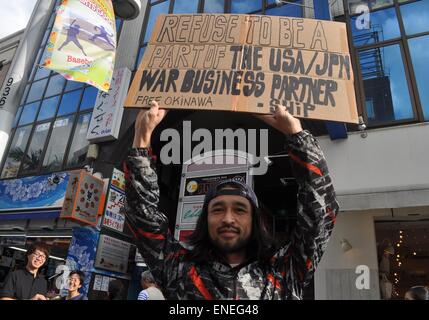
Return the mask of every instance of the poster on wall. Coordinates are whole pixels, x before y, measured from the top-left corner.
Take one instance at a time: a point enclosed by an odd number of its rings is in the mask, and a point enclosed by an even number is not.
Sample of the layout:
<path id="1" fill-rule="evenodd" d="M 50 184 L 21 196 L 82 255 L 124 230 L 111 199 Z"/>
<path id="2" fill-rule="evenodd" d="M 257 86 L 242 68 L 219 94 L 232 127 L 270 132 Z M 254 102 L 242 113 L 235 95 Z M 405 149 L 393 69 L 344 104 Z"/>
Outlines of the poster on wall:
<path id="1" fill-rule="evenodd" d="M 129 256 L 130 254 L 131 245 L 130 243 L 102 234 L 104 235 L 100 235 L 100 239 L 98 244 L 97 255 L 95 262 L 95 267 L 121 273 L 126 273 L 128 269 Z"/>
<path id="2" fill-rule="evenodd" d="M 121 191 L 118 191 L 111 187 L 109 193 L 106 207 L 103 222 L 103 226 L 105 226 L 119 232 L 123 232 L 125 220 L 125 216 L 122 210 L 124 208 L 125 198 L 125 193 Z"/>
<path id="3" fill-rule="evenodd" d="M 358 118 L 354 85 L 354 79 L 348 44 L 346 23 L 281 16 L 268 16 L 233 14 L 205 14 L 184 15 L 170 14 L 158 16 L 150 40 L 139 68 L 133 81 L 125 105 L 127 107 L 148 107 L 150 100 L 156 100 L 163 108 L 171 109 L 224 110 L 230 111 L 269 114 L 279 105 L 284 105 L 292 115 L 302 118 L 358 123 Z"/>
<path id="4" fill-rule="evenodd" d="M 188 202 L 180 204 L 182 207 L 180 212 L 181 214 L 179 218 L 180 224 L 196 224 L 198 219 L 201 214 L 203 207 L 204 202 L 186 203 Z"/>
<path id="5" fill-rule="evenodd" d="M 70 174 L 67 172 L 53 174 L 15 179 L 5 180 L 0 180 L 0 211 L 8 211 L 25 208 L 29 210 L 34 209 L 62 208 Z"/>

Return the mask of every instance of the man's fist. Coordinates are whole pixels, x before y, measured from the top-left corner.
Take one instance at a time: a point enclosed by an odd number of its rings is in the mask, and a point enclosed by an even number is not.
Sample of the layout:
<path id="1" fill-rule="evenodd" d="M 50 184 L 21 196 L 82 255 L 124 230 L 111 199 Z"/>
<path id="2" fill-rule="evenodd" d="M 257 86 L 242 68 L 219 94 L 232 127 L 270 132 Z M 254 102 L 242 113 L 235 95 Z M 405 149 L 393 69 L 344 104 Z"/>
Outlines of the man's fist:
<path id="1" fill-rule="evenodd" d="M 30 299 L 33 300 L 47 300 L 47 299 L 44 295 L 40 294 L 36 294 L 33 298 Z"/>
<path id="2" fill-rule="evenodd" d="M 151 136 L 153 131 L 166 115 L 167 111 L 163 109 L 159 109 L 159 104 L 155 101 L 151 101 L 151 108 L 147 110 L 141 110 L 137 116 L 135 124 L 135 133 L 134 137 L 133 146 L 135 148 L 140 147 L 138 148 L 150 147 L 150 142 Z"/>
<path id="3" fill-rule="evenodd" d="M 276 106 L 276 110 L 274 115 L 254 115 L 258 118 L 285 134 L 290 135 L 300 132 L 303 130 L 299 119 L 296 118 L 289 113 L 284 106 Z"/>

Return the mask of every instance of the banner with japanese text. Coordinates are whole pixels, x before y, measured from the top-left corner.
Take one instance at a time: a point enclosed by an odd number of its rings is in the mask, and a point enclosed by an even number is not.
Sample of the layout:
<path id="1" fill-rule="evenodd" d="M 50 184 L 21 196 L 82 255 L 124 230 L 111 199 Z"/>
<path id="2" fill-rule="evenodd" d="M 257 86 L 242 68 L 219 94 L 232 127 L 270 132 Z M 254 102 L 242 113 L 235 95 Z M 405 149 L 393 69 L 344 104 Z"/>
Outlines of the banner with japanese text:
<path id="1" fill-rule="evenodd" d="M 47 52 L 47 57 L 43 63 L 43 67 L 53 70 L 63 75 L 66 79 L 90 84 L 98 89 L 106 92 L 109 90 L 114 68 L 115 55 L 116 51 L 116 32 L 115 17 L 111 0 L 63 0 L 58 10 L 54 25 L 46 48 Z"/>

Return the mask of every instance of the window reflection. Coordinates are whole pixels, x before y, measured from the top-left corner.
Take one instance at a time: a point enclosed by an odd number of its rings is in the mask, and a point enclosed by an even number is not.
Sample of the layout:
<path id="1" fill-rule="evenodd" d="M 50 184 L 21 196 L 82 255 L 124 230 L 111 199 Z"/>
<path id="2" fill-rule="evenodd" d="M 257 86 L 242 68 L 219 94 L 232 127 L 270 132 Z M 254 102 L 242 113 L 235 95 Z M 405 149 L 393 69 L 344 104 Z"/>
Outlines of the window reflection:
<path id="1" fill-rule="evenodd" d="M 271 8 L 265 10 L 265 14 L 268 15 L 282 16 L 297 17 L 302 17 L 302 7 L 297 4 L 302 4 L 302 0 L 298 0 L 300 1 L 296 1 L 296 4 L 283 4 L 283 5 Z"/>
<path id="2" fill-rule="evenodd" d="M 47 119 L 55 116 L 56 110 L 59 102 L 60 96 L 56 96 L 51 98 L 43 100 L 38 117 L 38 121 Z"/>
<path id="3" fill-rule="evenodd" d="M 204 12 L 207 13 L 223 13 L 225 9 L 224 7 L 225 5 L 224 0 L 213 0 L 209 1 L 205 1 L 204 4 Z"/>
<path id="4" fill-rule="evenodd" d="M 401 6 L 400 7 L 401 14 L 404 22 L 405 31 L 407 35 L 410 35 L 419 33 L 429 31 L 429 21 L 428 17 L 429 9 L 429 0 L 422 0 Z"/>
<path id="5" fill-rule="evenodd" d="M 32 102 L 38 100 L 39 100 L 42 98 L 45 88 L 47 84 L 47 79 L 42 80 L 38 81 L 32 83 L 31 88 L 30 90 L 26 101 L 28 102 Z"/>
<path id="6" fill-rule="evenodd" d="M 348 0 L 350 14 L 354 14 L 358 13 L 358 7 L 364 5 L 368 7 L 368 8 L 372 10 L 388 6 L 393 5 L 394 1 L 392 0 L 375 0 L 367 1 L 369 0 L 364 1 L 360 0 Z"/>
<path id="7" fill-rule="evenodd" d="M 92 87 L 87 87 L 85 88 L 81 104 L 80 110 L 84 110 L 91 109 L 94 107 L 98 91 L 96 88 L 91 86 Z"/>
<path id="8" fill-rule="evenodd" d="M 63 161 L 66 148 L 69 138 L 73 123 L 74 115 L 66 117 L 57 119 L 53 125 L 53 129 L 51 134 L 49 143 L 46 151 L 43 163 L 43 171 L 51 171 L 60 170 L 62 166 Z"/>
<path id="9" fill-rule="evenodd" d="M 30 123 L 34 121 L 37 113 L 40 102 L 36 102 L 31 104 L 26 105 L 23 107 L 23 111 L 21 117 L 19 121 L 19 125 L 25 125 Z"/>
<path id="10" fill-rule="evenodd" d="M 249 13 L 257 11 L 262 9 L 262 0 L 256 0 L 252 1 L 244 0 L 233 0 L 231 3 L 231 12 L 234 13 Z"/>
<path id="11" fill-rule="evenodd" d="M 145 32 L 144 41 L 145 43 L 149 41 L 152 31 L 153 27 L 158 16 L 159 15 L 163 13 L 167 14 L 169 10 L 170 1 L 166 1 L 161 3 L 160 3 L 150 7 L 150 12 L 148 21 L 147 26 Z"/>
<path id="12" fill-rule="evenodd" d="M 41 158 L 43 151 L 45 143 L 50 127 L 51 123 L 47 122 L 42 124 L 36 125 L 35 129 L 32 136 L 31 142 L 28 149 L 26 154 L 23 159 L 23 173 L 28 173 L 33 172 L 37 170 L 41 161 Z"/>
<path id="13" fill-rule="evenodd" d="M 389 8 L 389 9 L 378 11 L 371 13 L 368 27 L 364 25 L 364 20 L 358 16 L 351 19 L 351 28 L 354 44 L 357 46 L 367 45 L 384 41 L 400 37 L 400 31 L 395 10 L 395 8 Z"/>
<path id="14" fill-rule="evenodd" d="M 414 117 L 403 62 L 399 45 L 393 45 L 384 47 L 360 51 L 359 58 L 364 86 L 367 113 L 370 124 L 377 124 L 389 121 L 411 119 Z"/>
<path id="15" fill-rule="evenodd" d="M 427 60 L 428 55 L 427 51 L 429 47 L 429 34 L 428 36 L 420 37 L 408 40 L 409 44 L 411 58 L 417 83 L 418 90 L 420 99 L 422 106 L 425 120 L 429 120 L 429 92 L 428 88 L 429 80 L 429 70 Z"/>
<path id="16" fill-rule="evenodd" d="M 196 13 L 198 10 L 198 4 L 199 0 L 175 0 L 174 3 L 173 13 L 177 14 L 190 13 Z"/>
<path id="17" fill-rule="evenodd" d="M 58 116 L 60 116 L 71 113 L 75 112 L 77 109 L 79 104 L 82 91 L 83 90 L 77 90 L 79 91 L 74 91 L 63 95 L 59 109 L 58 114 Z"/>
<path id="18" fill-rule="evenodd" d="M 48 97 L 59 94 L 61 93 L 63 88 L 66 81 L 65 78 L 60 75 L 56 75 L 52 77 L 51 76 L 45 95 L 45 97 Z"/>
<path id="19" fill-rule="evenodd" d="M 18 128 L 16 131 L 9 149 L 8 157 L 7 157 L 2 171 L 1 178 L 9 178 L 16 177 L 22 160 L 24 156 L 25 149 L 27 145 L 28 140 L 31 131 L 32 125 L 27 125 L 29 126 Z"/>
<path id="20" fill-rule="evenodd" d="M 86 137 L 91 117 L 91 113 L 80 116 L 73 136 L 73 141 L 69 152 L 67 165 L 70 167 L 76 167 L 85 162 L 87 150 L 88 150 L 89 143 Z"/>

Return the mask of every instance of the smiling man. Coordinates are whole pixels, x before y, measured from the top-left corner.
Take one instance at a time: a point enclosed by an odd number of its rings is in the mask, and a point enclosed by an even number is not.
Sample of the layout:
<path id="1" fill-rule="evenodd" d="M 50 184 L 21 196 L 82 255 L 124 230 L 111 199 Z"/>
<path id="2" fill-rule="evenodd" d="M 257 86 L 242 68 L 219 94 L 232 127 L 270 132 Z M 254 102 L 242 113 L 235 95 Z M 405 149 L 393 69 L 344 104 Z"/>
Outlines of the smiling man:
<path id="1" fill-rule="evenodd" d="M 0 292 L 0 300 L 47 300 L 46 296 L 48 288 L 48 283 L 46 279 L 38 273 L 40 268 L 45 264 L 49 256 L 49 250 L 43 243 L 35 243 L 27 250 L 27 260 L 26 269 L 14 271 L 8 275 Z"/>
<path id="2" fill-rule="evenodd" d="M 151 160 L 150 143 L 152 132 L 167 114 L 154 102 L 149 110 L 142 110 L 137 117 L 135 125 L 135 137 L 126 164 L 127 219 L 134 234 L 139 250 L 168 299 L 302 299 L 304 289 L 311 279 L 326 247 L 332 231 L 339 208 L 323 154 L 315 138 L 301 127 L 300 121 L 289 114 L 284 107 L 277 106 L 275 115 L 257 116 L 262 120 L 285 134 L 286 146 L 298 186 L 297 205 L 297 221 L 287 243 L 278 246 L 265 228 L 259 203 L 254 191 L 247 185 L 233 180 L 222 181 L 212 188 L 205 196 L 203 208 L 195 229 L 186 247 L 175 241 L 168 229 L 168 217 L 158 209 L 159 191 L 156 172 Z"/>

